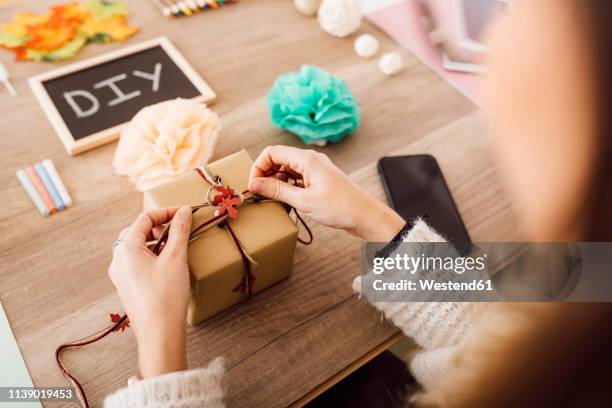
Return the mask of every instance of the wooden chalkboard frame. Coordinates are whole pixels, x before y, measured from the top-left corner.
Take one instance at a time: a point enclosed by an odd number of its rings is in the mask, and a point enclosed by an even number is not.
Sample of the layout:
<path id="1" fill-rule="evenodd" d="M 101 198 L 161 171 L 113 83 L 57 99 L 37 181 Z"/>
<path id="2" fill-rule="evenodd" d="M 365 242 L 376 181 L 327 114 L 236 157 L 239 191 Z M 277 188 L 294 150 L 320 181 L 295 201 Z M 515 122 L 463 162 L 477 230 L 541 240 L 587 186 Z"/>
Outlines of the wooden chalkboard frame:
<path id="1" fill-rule="evenodd" d="M 163 49 L 201 94 L 190 100 L 197 102 L 210 103 L 216 98 L 216 94 L 175 47 L 166 36 L 161 36 L 137 44 L 119 49 L 115 51 L 97 56 L 34 76 L 28 79 L 30 87 L 67 151 L 71 155 L 75 155 L 115 140 L 119 137 L 120 132 L 127 122 L 97 132 L 77 140 L 73 136 L 49 95 L 43 84 L 47 81 L 55 79 L 92 67 L 159 46 Z"/>

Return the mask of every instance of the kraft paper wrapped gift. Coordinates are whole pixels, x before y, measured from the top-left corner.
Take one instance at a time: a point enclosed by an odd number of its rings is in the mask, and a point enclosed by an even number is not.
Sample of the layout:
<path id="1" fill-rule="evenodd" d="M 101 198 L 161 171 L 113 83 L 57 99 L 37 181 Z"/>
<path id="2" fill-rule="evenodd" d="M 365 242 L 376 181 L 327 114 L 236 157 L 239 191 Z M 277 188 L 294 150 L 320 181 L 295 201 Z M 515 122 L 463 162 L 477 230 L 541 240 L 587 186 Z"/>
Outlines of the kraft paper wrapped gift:
<path id="1" fill-rule="evenodd" d="M 215 314 L 243 300 L 245 295 L 236 289 L 247 272 L 239 250 L 226 229 L 214 226 L 188 245 L 188 261 L 191 277 L 191 298 L 189 303 L 187 320 L 190 325 L 194 325 Z M 298 231 L 297 227 L 283 206 L 277 202 L 267 201 L 256 203 L 246 203 L 238 207 L 238 218 L 231 220 L 227 219 L 246 251 L 258 264 L 252 268 L 252 273 L 255 278 L 252 289 L 254 294 L 289 276 L 291 272 Z M 194 170 L 176 180 L 144 193 L 144 210 L 164 207 L 184 205 L 199 205 L 206 201 L 206 195 L 210 185 Z M 205 166 L 207 171 L 212 176 L 220 176 L 222 185 L 231 187 L 236 191 L 244 191 L 248 184 L 248 177 L 252 161 L 247 153 L 243 150 Z M 215 207 L 205 207 L 195 212 L 192 223 L 192 230 L 214 216 Z"/>

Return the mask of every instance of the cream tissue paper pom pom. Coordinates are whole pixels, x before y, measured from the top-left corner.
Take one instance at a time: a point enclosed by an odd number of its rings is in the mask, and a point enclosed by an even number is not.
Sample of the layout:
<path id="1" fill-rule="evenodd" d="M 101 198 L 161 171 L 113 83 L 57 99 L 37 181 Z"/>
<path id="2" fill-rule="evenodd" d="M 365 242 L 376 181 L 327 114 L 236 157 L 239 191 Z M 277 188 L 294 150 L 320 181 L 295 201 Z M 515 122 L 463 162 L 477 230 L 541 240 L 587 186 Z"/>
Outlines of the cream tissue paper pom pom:
<path id="1" fill-rule="evenodd" d="M 358 56 L 365 58 L 370 58 L 374 56 L 378 52 L 379 48 L 379 43 L 377 39 L 373 36 L 369 34 L 362 34 L 355 40 L 354 47 L 355 51 Z"/>
<path id="2" fill-rule="evenodd" d="M 362 14 L 361 7 L 359 0 L 323 0 L 318 11 L 318 20 L 320 25 L 323 30 L 334 36 L 340 37 L 344 37 L 349 35 L 356 31 L 361 25 Z"/>
<path id="3" fill-rule="evenodd" d="M 386 75 L 391 76 L 397 74 L 401 70 L 403 66 L 403 62 L 401 57 L 398 53 L 394 52 L 390 52 L 383 55 L 380 59 L 378 64 L 381 71 Z"/>
<path id="4" fill-rule="evenodd" d="M 304 15 L 309 16 L 313 16 L 316 14 L 319 7 L 321 3 L 321 0 L 294 0 L 294 4 L 297 10 Z"/>
<path id="5" fill-rule="evenodd" d="M 184 173 L 209 161 L 213 153 L 221 126 L 217 115 L 203 105 L 183 99 L 177 99 L 148 106 L 139 111 L 121 133 L 113 164 L 117 174 L 128 176 L 138 191 L 145 191 L 177 178 Z"/>

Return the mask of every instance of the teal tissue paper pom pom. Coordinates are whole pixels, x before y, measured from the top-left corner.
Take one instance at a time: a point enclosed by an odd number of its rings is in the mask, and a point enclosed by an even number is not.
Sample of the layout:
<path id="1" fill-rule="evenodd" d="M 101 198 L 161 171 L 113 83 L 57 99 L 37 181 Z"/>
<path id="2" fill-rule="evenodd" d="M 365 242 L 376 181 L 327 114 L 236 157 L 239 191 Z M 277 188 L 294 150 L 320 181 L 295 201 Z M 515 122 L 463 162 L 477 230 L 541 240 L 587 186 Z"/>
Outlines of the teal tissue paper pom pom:
<path id="1" fill-rule="evenodd" d="M 299 72 L 293 72 L 280 75 L 275 82 L 267 97 L 267 101 L 271 119 L 274 125 L 297 135 L 307 144 L 323 144 L 328 141 L 337 142 L 347 135 L 355 131 L 360 124 L 360 110 L 356 100 L 345 82 L 336 78 L 328 72 L 314 66 L 304 65 Z"/>

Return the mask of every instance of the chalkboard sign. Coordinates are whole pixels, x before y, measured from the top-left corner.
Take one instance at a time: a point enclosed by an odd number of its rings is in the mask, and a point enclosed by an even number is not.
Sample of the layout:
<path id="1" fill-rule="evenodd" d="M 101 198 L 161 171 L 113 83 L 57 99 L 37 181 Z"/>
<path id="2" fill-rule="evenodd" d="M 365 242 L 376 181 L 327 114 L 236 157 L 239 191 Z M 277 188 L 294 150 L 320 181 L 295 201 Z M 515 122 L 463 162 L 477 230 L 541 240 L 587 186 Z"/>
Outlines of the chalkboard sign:
<path id="1" fill-rule="evenodd" d="M 166 37 L 160 37 L 140 44 L 115 51 L 33 77 L 29 79 L 30 86 L 70 155 L 73 155 L 116 139 L 122 127 L 143 107 L 170 99 L 181 98 L 189 99 L 199 102 L 211 102 L 216 95 Z"/>

